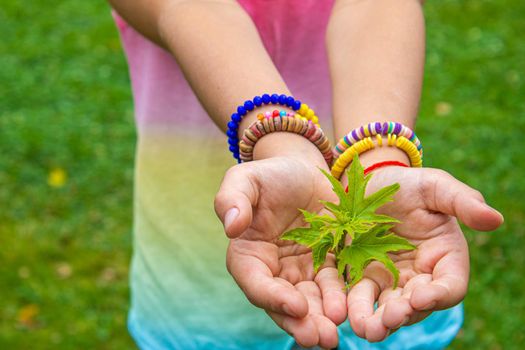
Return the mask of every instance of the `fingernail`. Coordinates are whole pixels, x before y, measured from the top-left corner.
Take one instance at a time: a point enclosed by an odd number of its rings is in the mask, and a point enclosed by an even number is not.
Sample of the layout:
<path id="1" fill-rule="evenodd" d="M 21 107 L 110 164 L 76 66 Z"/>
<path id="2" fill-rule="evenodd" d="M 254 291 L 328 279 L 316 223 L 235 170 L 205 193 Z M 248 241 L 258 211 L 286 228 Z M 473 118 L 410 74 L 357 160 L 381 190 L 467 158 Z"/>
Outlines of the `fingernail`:
<path id="1" fill-rule="evenodd" d="M 504 220 L 504 216 L 497 210 L 486 203 L 483 203 L 484 206 L 495 213 L 501 217 L 502 223 Z"/>
<path id="2" fill-rule="evenodd" d="M 504 221 L 504 217 L 502 213 L 497 210 L 493 208 L 491 209 L 500 216 L 502 224 Z"/>
<path id="3" fill-rule="evenodd" d="M 226 212 L 224 220 L 224 225 L 225 229 L 228 229 L 229 227 L 235 220 L 238 217 L 239 213 L 239 209 L 235 207 L 233 207 Z"/>

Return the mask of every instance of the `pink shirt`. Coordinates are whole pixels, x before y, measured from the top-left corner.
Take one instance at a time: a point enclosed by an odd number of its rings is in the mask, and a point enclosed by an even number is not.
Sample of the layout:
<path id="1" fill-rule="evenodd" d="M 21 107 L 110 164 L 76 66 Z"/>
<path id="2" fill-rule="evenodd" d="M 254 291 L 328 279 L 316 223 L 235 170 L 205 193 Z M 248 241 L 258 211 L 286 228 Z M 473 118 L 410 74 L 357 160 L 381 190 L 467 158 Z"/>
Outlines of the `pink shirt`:
<path id="1" fill-rule="evenodd" d="M 243 0 L 239 2 L 251 16 L 258 30 L 264 44 L 274 63 L 295 97 L 308 103 L 319 115 L 324 126 L 330 122 L 330 111 L 331 91 L 324 39 L 326 26 L 332 6 L 332 1 L 307 0 L 279 1 L 258 0 L 252 1 Z M 150 42 L 136 32 L 117 16 L 117 23 L 120 30 L 129 65 L 135 104 L 135 114 L 139 128 L 152 124 L 190 123 L 212 127 L 210 119 L 199 104 L 176 62 L 169 53 Z"/>

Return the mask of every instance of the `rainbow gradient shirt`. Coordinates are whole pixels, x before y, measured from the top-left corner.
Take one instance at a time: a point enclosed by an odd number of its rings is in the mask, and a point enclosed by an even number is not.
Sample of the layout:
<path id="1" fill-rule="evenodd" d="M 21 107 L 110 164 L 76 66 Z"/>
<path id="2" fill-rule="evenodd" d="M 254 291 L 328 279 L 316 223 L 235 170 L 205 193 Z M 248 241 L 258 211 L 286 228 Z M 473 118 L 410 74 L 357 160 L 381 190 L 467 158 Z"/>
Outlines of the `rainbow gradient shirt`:
<path id="1" fill-rule="evenodd" d="M 166 51 L 147 40 L 115 14 L 129 66 L 133 93 L 138 139 L 136 159 L 134 208 L 134 251 L 131 270 L 131 306 L 128 322 L 130 332 L 140 349 L 298 349 L 291 337 L 275 325 L 263 311 L 251 305 L 225 269 L 227 239 L 213 209 L 213 199 L 226 169 L 235 164 L 227 149 L 225 136 L 216 128 L 198 102 L 173 58 Z M 298 98 L 309 103 L 318 113 L 325 130 L 330 130 L 330 109 L 331 93 L 324 41 L 325 31 L 333 2 L 316 0 L 245 0 L 239 1 L 253 20 L 268 51 L 289 87 Z M 347 321 L 339 327 L 340 339 L 339 349 L 443 349 L 454 337 L 462 324 L 463 312 L 460 305 L 448 310 L 434 313 L 423 322 L 401 329 L 383 342 L 372 344 L 354 335 Z"/>

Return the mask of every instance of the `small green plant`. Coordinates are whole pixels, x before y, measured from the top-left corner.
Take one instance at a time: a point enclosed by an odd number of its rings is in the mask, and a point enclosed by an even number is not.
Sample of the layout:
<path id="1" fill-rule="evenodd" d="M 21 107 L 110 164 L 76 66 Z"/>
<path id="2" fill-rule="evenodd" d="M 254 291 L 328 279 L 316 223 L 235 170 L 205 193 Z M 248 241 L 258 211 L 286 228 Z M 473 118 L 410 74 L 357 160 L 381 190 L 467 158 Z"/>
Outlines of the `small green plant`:
<path id="1" fill-rule="evenodd" d="M 281 239 L 293 241 L 311 248 L 313 257 L 314 270 L 317 271 L 324 262 L 329 252 L 334 253 L 339 274 L 344 276 L 347 285 L 352 286 L 362 279 L 364 270 L 369 263 L 376 261 L 382 262 L 394 277 L 394 289 L 398 285 L 399 273 L 392 260 L 386 253 L 404 250 L 412 250 L 416 247 L 405 239 L 394 234 L 391 229 L 398 220 L 386 215 L 377 214 L 376 210 L 387 203 L 393 200 L 393 196 L 400 188 L 398 182 L 383 188 L 369 196 L 365 198 L 365 189 L 372 175 L 364 176 L 362 165 L 356 155 L 347 173 L 349 184 L 347 193 L 338 180 L 323 170 L 321 170 L 331 183 L 334 191 L 339 199 L 339 204 L 326 201 L 320 201 L 333 216 L 325 215 L 320 215 L 299 209 L 302 213 L 305 221 L 310 227 L 295 228 L 283 234 Z"/>

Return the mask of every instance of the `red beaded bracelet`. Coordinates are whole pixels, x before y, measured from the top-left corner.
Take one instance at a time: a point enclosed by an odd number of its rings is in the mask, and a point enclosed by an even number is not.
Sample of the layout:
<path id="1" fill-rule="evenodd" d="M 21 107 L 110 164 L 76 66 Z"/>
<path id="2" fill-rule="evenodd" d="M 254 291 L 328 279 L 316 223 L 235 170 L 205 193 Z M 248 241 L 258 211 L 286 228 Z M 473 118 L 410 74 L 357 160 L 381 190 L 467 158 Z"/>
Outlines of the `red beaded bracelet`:
<path id="1" fill-rule="evenodd" d="M 371 172 L 380 168 L 389 166 L 393 166 L 410 167 L 406 164 L 398 161 L 382 161 L 384 162 L 379 162 L 372 165 L 368 167 L 364 170 L 364 174 L 365 176 L 369 174 Z M 345 189 L 345 192 L 348 192 L 348 184 Z"/>

